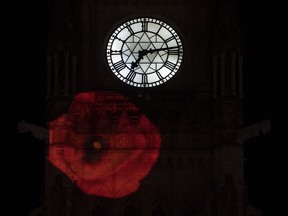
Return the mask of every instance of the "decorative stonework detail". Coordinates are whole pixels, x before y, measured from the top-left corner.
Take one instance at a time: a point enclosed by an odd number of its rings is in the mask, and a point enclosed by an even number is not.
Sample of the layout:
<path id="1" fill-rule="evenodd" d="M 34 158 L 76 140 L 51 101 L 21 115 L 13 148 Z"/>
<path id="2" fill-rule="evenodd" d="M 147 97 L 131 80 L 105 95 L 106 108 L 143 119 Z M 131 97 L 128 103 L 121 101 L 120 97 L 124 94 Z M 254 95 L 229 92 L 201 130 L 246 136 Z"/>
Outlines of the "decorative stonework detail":
<path id="1" fill-rule="evenodd" d="M 76 23 L 77 5 L 73 5 L 70 0 L 62 0 L 60 1 L 56 1 L 54 5 L 54 15 L 51 20 L 50 28 L 48 34 L 47 59 L 47 98 L 51 98 L 53 96 L 71 96 L 76 93 L 76 88 L 78 57 L 78 52 L 79 48 L 77 31 L 78 31 Z"/>
<path id="2" fill-rule="evenodd" d="M 46 95 L 47 93 L 47 98 L 50 98 L 54 96 L 70 96 L 74 95 L 76 91 L 77 69 L 77 56 L 72 54 L 68 52 L 56 52 L 51 55 L 52 56 L 47 56 L 47 90 Z"/>
<path id="3" fill-rule="evenodd" d="M 210 197 L 211 199 L 211 215 L 220 216 L 239 216 L 238 210 L 238 193 L 235 187 L 235 185 L 233 177 L 229 175 L 227 175 L 226 177 L 225 175 L 225 180 L 224 184 L 216 184 L 212 189 Z"/>
<path id="4" fill-rule="evenodd" d="M 214 97 L 221 96 L 235 96 L 242 97 L 243 92 L 242 88 L 243 60 L 243 56 L 242 37 L 240 31 L 240 26 L 236 10 L 235 9 L 235 1 L 222 0 L 217 3 L 217 18 L 214 24 L 213 53 L 212 61 L 213 81 L 213 85 Z"/>

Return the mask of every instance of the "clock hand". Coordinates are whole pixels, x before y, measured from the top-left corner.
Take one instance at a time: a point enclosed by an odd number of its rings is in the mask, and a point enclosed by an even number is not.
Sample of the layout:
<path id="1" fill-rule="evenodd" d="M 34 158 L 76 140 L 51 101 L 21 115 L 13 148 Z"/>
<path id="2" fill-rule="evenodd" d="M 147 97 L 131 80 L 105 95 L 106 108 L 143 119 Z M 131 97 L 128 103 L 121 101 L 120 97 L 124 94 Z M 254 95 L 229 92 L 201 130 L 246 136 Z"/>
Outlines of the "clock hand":
<path id="1" fill-rule="evenodd" d="M 168 47 L 156 49 L 151 49 L 150 47 L 149 51 L 148 49 L 146 54 L 149 53 L 153 54 L 151 53 L 156 52 L 166 50 L 180 48 L 180 46 L 175 46 L 173 47 Z"/>
<path id="2" fill-rule="evenodd" d="M 143 59 L 143 58 L 148 52 L 149 51 L 145 49 L 143 50 L 139 50 L 139 54 L 137 59 L 134 63 L 134 60 L 131 64 L 131 69 L 132 69 L 138 66 L 141 59 Z"/>
<path id="3" fill-rule="evenodd" d="M 147 49 L 139 50 L 139 54 L 137 59 L 134 63 L 134 60 L 131 64 L 131 69 L 132 69 L 138 66 L 139 63 L 142 58 L 143 60 L 143 57 L 149 53 L 152 54 L 154 52 L 162 51 L 171 49 L 180 48 L 180 46 L 174 46 L 172 47 L 168 47 L 156 49 L 151 49 L 151 47 L 148 51 Z"/>

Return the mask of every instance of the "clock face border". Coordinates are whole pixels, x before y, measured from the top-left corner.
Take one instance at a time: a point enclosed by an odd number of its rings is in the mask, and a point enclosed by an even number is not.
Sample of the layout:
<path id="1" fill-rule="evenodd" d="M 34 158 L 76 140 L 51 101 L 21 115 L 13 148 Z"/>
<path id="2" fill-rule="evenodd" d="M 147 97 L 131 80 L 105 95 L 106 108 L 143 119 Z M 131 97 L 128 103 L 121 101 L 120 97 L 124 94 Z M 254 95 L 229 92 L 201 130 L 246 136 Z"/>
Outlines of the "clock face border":
<path id="1" fill-rule="evenodd" d="M 107 35 L 104 48 L 105 63 L 108 69 L 117 79 L 130 86 L 140 88 L 151 88 L 161 86 L 179 73 L 183 65 L 183 41 L 176 27 L 172 26 L 167 19 L 154 17 L 155 16 L 134 16 L 122 20 L 116 23 L 110 30 Z M 127 40 L 131 40 L 132 37 L 140 38 L 142 34 L 147 34 L 150 44 L 146 47 L 140 39 L 133 43 L 142 45 L 141 49 L 147 52 L 142 56 L 140 56 L 138 47 L 133 50 L 134 51 L 129 50 L 124 63 L 122 54 L 116 51 L 122 51 L 123 47 L 128 46 L 126 42 Z M 151 51 L 155 60 L 157 58 L 163 57 L 163 62 L 155 62 L 151 61 L 151 56 L 149 51 Z M 117 43 L 114 56 L 118 56 L 112 60 L 112 51 L 114 52 L 113 44 L 117 39 Z M 147 70 L 141 74 L 140 70 L 145 63 L 149 65 Z M 118 37 L 121 32 L 124 36 L 124 31 L 126 35 L 122 38 Z M 150 63 L 143 61 L 144 58 L 148 58 Z M 154 32 L 149 30 L 149 26 L 154 28 Z M 129 60 L 129 51 L 131 56 L 133 51 L 133 56 Z M 135 65 L 132 72 L 133 62 Z M 147 24 L 144 22 L 149 22 L 147 30 Z M 158 41 L 154 39 L 158 36 Z M 133 28 L 128 25 L 134 25 Z M 158 35 L 161 29 L 161 35 Z M 140 28 L 137 32 L 137 27 Z M 160 74 L 158 70 L 162 71 Z M 151 40 L 154 38 L 153 43 Z M 149 55 L 150 59 L 146 56 Z M 139 25 L 141 22 L 141 28 Z M 155 46 L 156 42 L 157 42 L 157 46 Z"/>

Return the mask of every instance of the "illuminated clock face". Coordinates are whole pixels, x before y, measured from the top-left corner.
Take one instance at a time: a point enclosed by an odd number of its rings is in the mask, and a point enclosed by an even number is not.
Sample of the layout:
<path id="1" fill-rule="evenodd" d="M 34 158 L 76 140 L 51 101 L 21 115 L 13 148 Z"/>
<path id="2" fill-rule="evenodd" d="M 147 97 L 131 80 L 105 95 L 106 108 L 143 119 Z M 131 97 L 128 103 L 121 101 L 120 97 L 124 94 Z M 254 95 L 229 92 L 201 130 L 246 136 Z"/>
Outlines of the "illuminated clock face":
<path id="1" fill-rule="evenodd" d="M 107 44 L 106 54 L 109 67 L 116 76 L 122 81 L 135 87 L 152 87 L 160 85 L 172 78 L 180 68 L 183 58 L 183 46 L 179 36 L 174 29 L 163 21 L 153 18 L 135 18 L 124 23 L 117 28 L 111 35 Z"/>

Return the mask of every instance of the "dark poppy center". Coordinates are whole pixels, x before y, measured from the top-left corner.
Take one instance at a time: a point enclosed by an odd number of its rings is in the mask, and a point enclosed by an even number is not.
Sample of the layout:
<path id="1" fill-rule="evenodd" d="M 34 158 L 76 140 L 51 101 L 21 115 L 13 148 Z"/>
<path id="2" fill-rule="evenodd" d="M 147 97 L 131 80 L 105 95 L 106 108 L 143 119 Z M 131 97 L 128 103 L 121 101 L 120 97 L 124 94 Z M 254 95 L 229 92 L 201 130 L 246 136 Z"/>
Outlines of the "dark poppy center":
<path id="1" fill-rule="evenodd" d="M 84 162 L 88 163 L 92 163 L 96 162 L 101 159 L 102 156 L 106 153 L 109 146 L 104 138 L 99 136 L 91 136 L 89 137 L 88 137 L 83 147 L 84 155 L 82 159 Z"/>

